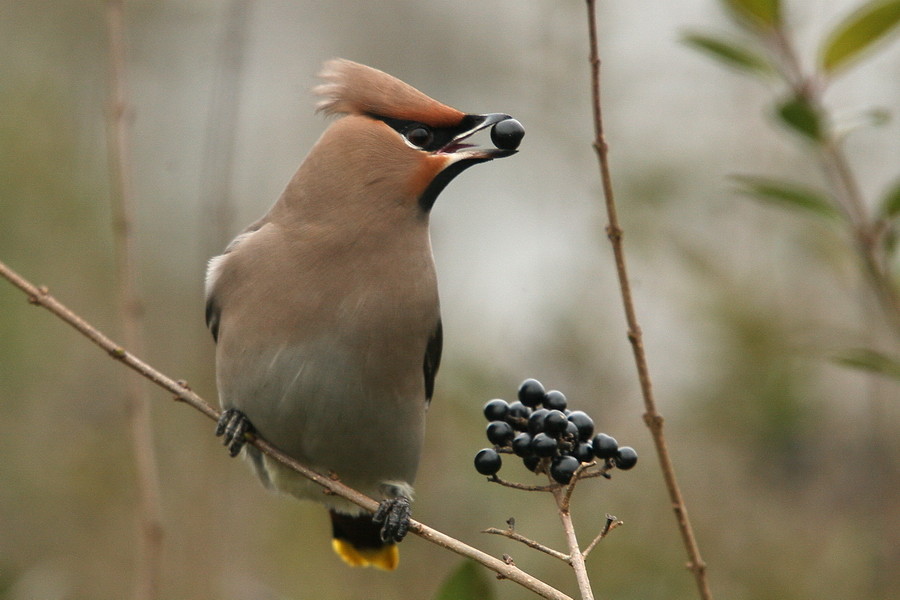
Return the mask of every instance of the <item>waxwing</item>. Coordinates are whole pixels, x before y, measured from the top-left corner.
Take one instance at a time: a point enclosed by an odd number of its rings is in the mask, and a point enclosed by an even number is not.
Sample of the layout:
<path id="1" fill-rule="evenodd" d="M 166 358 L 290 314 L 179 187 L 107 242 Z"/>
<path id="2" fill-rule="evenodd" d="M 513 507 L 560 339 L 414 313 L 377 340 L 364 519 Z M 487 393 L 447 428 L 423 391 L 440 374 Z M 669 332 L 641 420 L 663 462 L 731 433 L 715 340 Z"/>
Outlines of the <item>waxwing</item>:
<path id="1" fill-rule="evenodd" d="M 327 505 L 333 524 L 333 549 L 350 565 L 395 569 L 400 558 L 396 546 L 408 529 L 412 488 L 422 448 L 425 418 L 441 356 L 442 326 L 428 224 L 433 202 L 450 180 L 469 166 L 514 154 L 525 130 L 506 114 L 469 115 L 438 102 L 383 71 L 338 58 L 324 64 L 318 110 L 337 117 L 324 132 L 268 213 L 237 236 L 221 255 L 210 260 L 206 280 L 206 320 L 216 342 L 216 376 L 223 415 L 216 430 L 234 457 L 242 450 L 266 487 Z M 381 506 L 375 516 L 336 496 L 323 494 L 322 489 L 244 443 L 252 435 L 258 435 L 297 460 L 378 500 Z M 496 149 L 479 149 L 463 142 L 470 135 L 490 127 Z"/>

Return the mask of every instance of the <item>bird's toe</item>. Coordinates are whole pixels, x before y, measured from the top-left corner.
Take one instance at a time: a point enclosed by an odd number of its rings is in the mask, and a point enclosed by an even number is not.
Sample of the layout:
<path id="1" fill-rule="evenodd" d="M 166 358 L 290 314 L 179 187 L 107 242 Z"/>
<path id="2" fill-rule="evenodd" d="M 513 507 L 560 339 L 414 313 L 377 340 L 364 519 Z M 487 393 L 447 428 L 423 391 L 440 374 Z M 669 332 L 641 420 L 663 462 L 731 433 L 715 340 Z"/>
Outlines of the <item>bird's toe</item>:
<path id="1" fill-rule="evenodd" d="M 396 497 L 382 501 L 373 517 L 374 523 L 382 525 L 380 534 L 383 542 L 399 542 L 404 538 L 408 531 L 410 522 L 411 508 L 409 499 L 404 497 Z"/>
<path id="2" fill-rule="evenodd" d="M 216 430 L 216 437 L 223 437 L 224 445 L 228 448 L 229 454 L 233 457 L 240 453 L 248 438 L 248 435 L 253 433 L 253 426 L 245 414 L 239 410 L 231 408 L 224 411 L 219 419 Z"/>

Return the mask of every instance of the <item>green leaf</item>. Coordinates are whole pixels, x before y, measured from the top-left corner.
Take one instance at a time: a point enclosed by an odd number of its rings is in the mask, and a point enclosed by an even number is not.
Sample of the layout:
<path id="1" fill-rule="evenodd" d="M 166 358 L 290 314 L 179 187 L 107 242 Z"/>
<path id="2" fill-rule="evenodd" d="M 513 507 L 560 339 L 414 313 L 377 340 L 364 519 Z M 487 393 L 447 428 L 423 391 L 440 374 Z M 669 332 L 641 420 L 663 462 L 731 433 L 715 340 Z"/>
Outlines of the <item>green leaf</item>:
<path id="1" fill-rule="evenodd" d="M 801 210 L 829 218 L 839 217 L 840 213 L 830 201 L 828 196 L 824 193 L 811 188 L 790 182 L 763 177 L 742 175 L 732 177 L 739 185 L 738 191 L 759 200 L 773 204 Z"/>
<path id="2" fill-rule="evenodd" d="M 879 212 L 881 217 L 887 220 L 890 220 L 900 215 L 900 178 L 894 182 L 885 195 L 881 203 Z"/>
<path id="3" fill-rule="evenodd" d="M 776 113 L 782 122 L 798 133 L 814 141 L 821 141 L 823 134 L 822 120 L 817 110 L 806 99 L 799 97 L 792 97 L 778 105 Z"/>
<path id="4" fill-rule="evenodd" d="M 768 75 L 774 71 L 767 59 L 733 40 L 718 36 L 699 33 L 687 33 L 682 38 L 682 42 L 711 56 L 727 66 L 758 74 Z"/>
<path id="5" fill-rule="evenodd" d="M 834 357 L 835 361 L 843 365 L 875 373 L 900 380 L 900 358 L 890 356 L 878 351 L 862 348 L 858 348 L 849 350 Z"/>
<path id="6" fill-rule="evenodd" d="M 433 600 L 494 600 L 493 588 L 484 570 L 472 561 L 466 560 L 447 578 Z"/>
<path id="7" fill-rule="evenodd" d="M 725 5 L 734 15 L 738 17 L 740 23 L 744 24 L 746 23 L 759 28 L 768 29 L 773 29 L 779 27 L 781 20 L 781 11 L 780 0 L 721 0 Z"/>
<path id="8" fill-rule="evenodd" d="M 838 71 L 877 41 L 885 36 L 900 23 L 900 0 L 874 0 L 867 3 L 851 14 L 834 28 L 827 37 L 820 51 L 820 62 L 825 73 L 831 75 Z"/>

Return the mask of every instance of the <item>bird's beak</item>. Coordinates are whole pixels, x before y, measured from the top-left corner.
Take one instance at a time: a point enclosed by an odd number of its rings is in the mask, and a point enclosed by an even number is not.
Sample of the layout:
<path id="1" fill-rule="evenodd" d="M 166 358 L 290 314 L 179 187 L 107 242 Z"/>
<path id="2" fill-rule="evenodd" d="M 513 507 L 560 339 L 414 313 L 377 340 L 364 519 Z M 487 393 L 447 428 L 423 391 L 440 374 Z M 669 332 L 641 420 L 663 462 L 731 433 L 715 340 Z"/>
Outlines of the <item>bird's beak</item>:
<path id="1" fill-rule="evenodd" d="M 432 158 L 438 158 L 439 170 L 419 198 L 419 206 L 426 212 L 431 209 L 438 195 L 454 177 L 470 166 L 515 154 L 524 134 L 524 130 L 521 124 L 509 115 L 500 113 L 492 113 L 483 115 L 466 115 L 450 140 L 438 149 L 430 153 Z M 491 148 L 479 148 L 465 142 L 470 136 L 491 127 L 491 140 L 495 147 Z"/>
<path id="2" fill-rule="evenodd" d="M 456 160 L 473 160 L 481 162 L 509 156 L 516 153 L 516 149 L 486 148 L 479 148 L 472 144 L 463 143 L 464 141 L 480 131 L 490 128 L 503 121 L 512 119 L 511 115 L 500 113 L 492 113 L 481 115 L 466 115 L 465 122 L 468 127 L 452 138 L 449 143 L 437 150 L 437 154 L 452 154 Z"/>

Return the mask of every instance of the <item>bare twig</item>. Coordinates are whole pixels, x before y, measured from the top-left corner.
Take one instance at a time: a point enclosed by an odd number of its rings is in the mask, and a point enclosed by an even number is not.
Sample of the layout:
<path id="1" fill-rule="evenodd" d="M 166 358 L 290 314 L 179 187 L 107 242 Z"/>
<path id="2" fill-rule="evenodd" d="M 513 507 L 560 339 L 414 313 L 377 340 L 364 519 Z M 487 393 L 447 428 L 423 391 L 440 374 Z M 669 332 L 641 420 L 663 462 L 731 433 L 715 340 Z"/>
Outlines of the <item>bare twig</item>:
<path id="1" fill-rule="evenodd" d="M 176 400 L 186 403 L 214 421 L 218 420 L 220 413 L 189 388 L 185 382 L 173 380 L 133 355 L 50 295 L 46 287 L 37 287 L 0 261 L 0 275 L 25 293 L 32 304 L 42 306 L 77 330 L 114 358 L 174 395 Z M 567 595 L 516 567 L 412 519 L 409 531 L 428 541 L 477 562 L 485 567 L 549 600 L 574 600 Z M 284 454 L 263 439 L 257 437 L 249 442 L 273 459 L 313 481 L 329 492 L 340 496 L 369 511 L 374 511 L 378 505 L 376 501 L 330 477 L 317 473 Z"/>
<path id="2" fill-rule="evenodd" d="M 488 476 L 488 481 L 507 487 L 524 491 L 534 491 L 549 492 L 559 487 L 559 484 L 554 484 L 539 486 L 518 483 L 504 480 L 495 474 L 489 477 Z"/>
<path id="3" fill-rule="evenodd" d="M 109 61 L 109 96 L 107 118 L 107 136 L 113 220 L 113 235 L 115 243 L 119 296 L 119 312 L 125 344 L 138 353 L 143 353 L 142 317 L 143 313 L 137 290 L 135 262 L 136 256 L 133 229 L 134 198 L 132 188 L 128 118 L 129 114 L 126 80 L 126 53 L 123 0 L 110 0 L 106 7 Z M 135 600 L 155 600 L 159 593 L 163 544 L 163 530 L 161 513 L 158 470 L 152 436 L 152 427 L 147 390 L 135 376 L 126 376 L 125 383 L 136 471 L 140 528 L 139 542 L 140 554 L 136 562 L 138 573 L 135 583 L 134 596 Z"/>
<path id="4" fill-rule="evenodd" d="M 560 518 L 566 538 L 569 552 L 569 563 L 573 569 L 582 600 L 594 600 L 591 583 L 587 573 L 584 556 L 579 546 L 573 522 L 571 516 L 570 505 L 571 490 L 574 486 L 577 480 L 565 487 L 556 488 L 553 492 L 557 505 Z"/>
<path id="5" fill-rule="evenodd" d="M 563 492 L 567 508 L 570 503 L 572 494 L 578 481 L 583 478 L 588 478 L 593 472 L 588 470 L 596 464 L 594 461 L 590 463 L 581 463 L 573 474 L 569 484 L 565 486 Z"/>
<path id="6" fill-rule="evenodd" d="M 586 558 L 598 543 L 607 536 L 608 533 L 625 523 L 614 516 L 607 514 L 604 526 L 598 534 L 586 548 L 582 553 L 585 558 Z"/>
<path id="7" fill-rule="evenodd" d="M 561 484 L 551 481 L 550 485 L 536 486 L 504 481 L 496 475 L 490 476 L 488 480 L 517 490 L 551 492 L 555 500 L 566 538 L 569 554 L 552 549 L 515 531 L 515 519 L 511 517 L 507 522 L 508 529 L 489 528 L 482 531 L 484 533 L 504 536 L 565 562 L 573 569 L 579 589 L 581 600 L 593 600 L 593 593 L 585 562 L 587 555 L 608 532 L 623 523 L 609 514 L 605 525 L 585 551 L 580 550 L 570 510 L 571 497 L 579 480 L 600 476 L 608 476 L 607 472 L 613 468 L 611 461 L 606 461 L 598 466 L 596 462 L 583 463 L 577 468 L 568 484 Z"/>
<path id="8" fill-rule="evenodd" d="M 563 553 L 548 547 L 538 542 L 516 532 L 513 528 L 501 529 L 492 527 L 481 531 L 483 533 L 504 536 L 524 544 L 529 547 L 554 557 L 569 564 L 569 556 Z"/>
<path id="9" fill-rule="evenodd" d="M 607 479 L 611 479 L 611 475 L 608 473 L 615 467 L 611 461 L 607 461 L 602 465 L 595 469 L 593 468 L 586 468 L 577 474 L 578 479 L 580 480 L 598 477 L 603 477 Z"/>
<path id="10" fill-rule="evenodd" d="M 593 145 L 598 157 L 603 192 L 608 220 L 607 235 L 611 242 L 628 330 L 627 336 L 631 344 L 644 404 L 645 412 L 643 418 L 652 436 L 665 482 L 676 517 L 683 542 L 689 558 L 688 568 L 693 572 L 700 597 L 704 600 L 710 600 L 712 596 L 706 577 L 706 565 L 702 558 L 688 515 L 687 508 L 677 481 L 663 431 L 663 418 L 657 411 L 642 335 L 633 302 L 622 241 L 623 233 L 618 218 L 608 157 L 608 147 L 604 135 L 600 95 L 600 63 L 597 34 L 595 0 L 586 0 L 588 19 L 593 117 L 595 129 L 595 140 Z"/>

